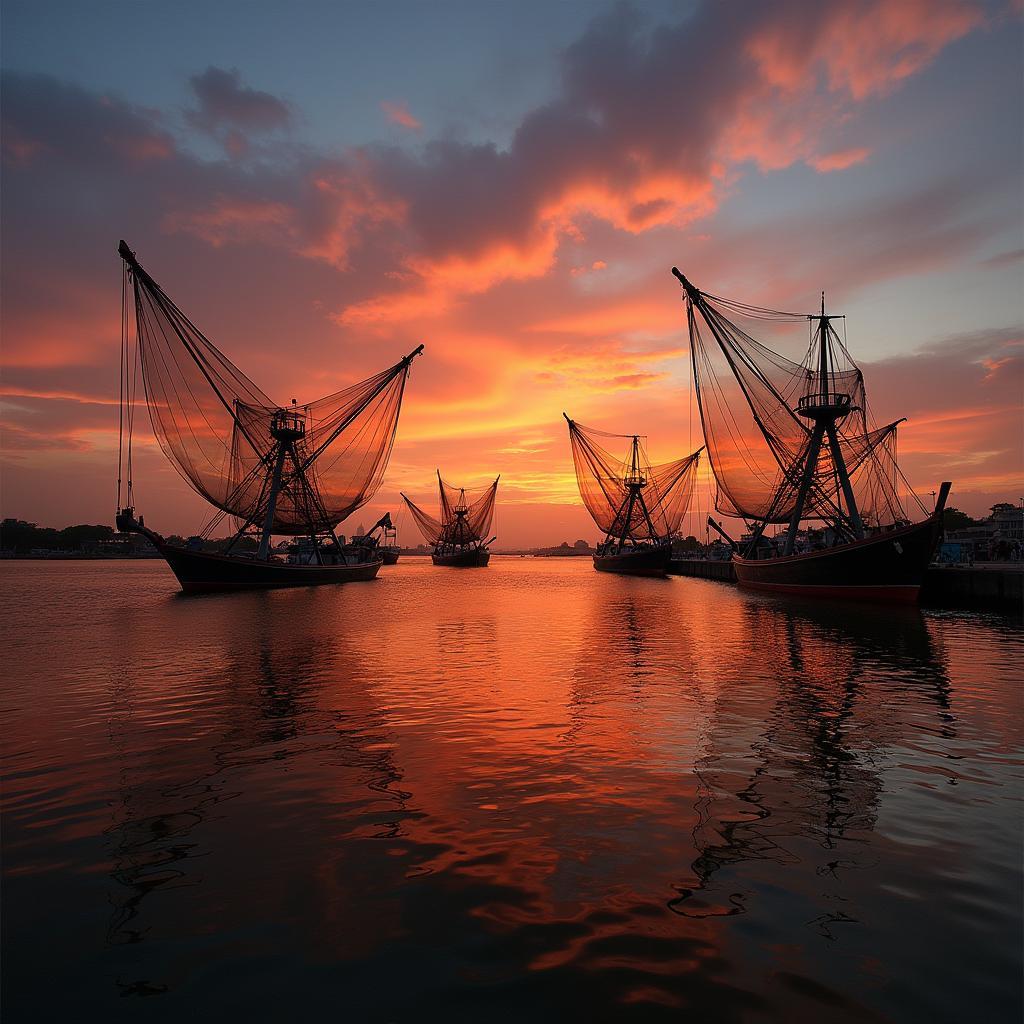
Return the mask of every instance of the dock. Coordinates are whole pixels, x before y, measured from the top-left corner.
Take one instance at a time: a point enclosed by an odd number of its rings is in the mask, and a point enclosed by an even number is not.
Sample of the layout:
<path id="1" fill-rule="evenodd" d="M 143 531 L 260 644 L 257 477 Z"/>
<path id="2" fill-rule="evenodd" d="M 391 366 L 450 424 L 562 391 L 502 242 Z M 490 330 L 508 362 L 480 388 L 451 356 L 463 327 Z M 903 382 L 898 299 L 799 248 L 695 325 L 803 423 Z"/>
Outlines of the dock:
<path id="1" fill-rule="evenodd" d="M 1021 614 L 1024 610 L 1024 563 L 985 563 L 971 566 L 932 566 L 927 571 L 921 593 L 921 605 L 933 607 L 966 608 L 989 608 Z"/>
<path id="2" fill-rule="evenodd" d="M 674 558 L 670 560 L 668 571 L 669 575 L 678 575 L 717 580 L 723 582 L 736 583 L 735 571 L 730 560 L 710 560 Z"/>
<path id="3" fill-rule="evenodd" d="M 932 566 L 927 570 L 920 597 L 921 606 L 928 607 L 975 609 L 989 609 L 1020 614 L 1024 611 L 1024 563 L 987 563 L 973 566 Z M 731 562 L 727 561 L 673 558 L 669 564 L 668 574 L 715 580 L 726 583 L 736 583 L 735 572 Z"/>

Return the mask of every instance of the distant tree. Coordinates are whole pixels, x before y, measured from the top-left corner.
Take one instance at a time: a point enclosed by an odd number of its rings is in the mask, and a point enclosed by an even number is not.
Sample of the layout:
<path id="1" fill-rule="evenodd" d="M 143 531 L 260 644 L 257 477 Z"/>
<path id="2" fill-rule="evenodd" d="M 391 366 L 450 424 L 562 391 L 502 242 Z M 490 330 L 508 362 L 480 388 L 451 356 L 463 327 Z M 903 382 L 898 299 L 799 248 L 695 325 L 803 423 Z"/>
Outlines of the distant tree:
<path id="1" fill-rule="evenodd" d="M 59 533 L 59 547 L 63 550 L 79 550 L 98 546 L 100 541 L 111 539 L 114 535 L 114 529 L 107 525 L 89 525 L 83 524 L 66 528 Z"/>
<path id="2" fill-rule="evenodd" d="M 33 523 L 9 518 L 0 523 L 0 547 L 20 553 L 26 553 L 35 549 L 57 551 L 76 551 L 96 547 L 100 541 L 110 539 L 114 534 L 113 528 L 106 525 L 93 525 L 83 524 L 68 527 L 62 530 L 40 527 Z"/>
<path id="3" fill-rule="evenodd" d="M 1012 513 L 1018 508 L 1009 502 L 1000 502 L 993 505 L 990 510 L 993 517 L 1000 514 Z"/>
<path id="4" fill-rule="evenodd" d="M 0 525 L 0 545 L 5 550 L 26 553 L 34 549 L 56 550 L 59 545 L 59 534 L 55 529 L 37 527 L 37 524 L 15 519 L 7 518 Z"/>
<path id="5" fill-rule="evenodd" d="M 570 545 L 567 541 L 563 541 L 559 546 L 560 549 L 569 549 Z"/>
<path id="6" fill-rule="evenodd" d="M 580 539 L 574 542 L 573 547 L 578 550 L 589 550 L 590 546 L 586 540 Z"/>
<path id="7" fill-rule="evenodd" d="M 977 521 L 955 507 L 946 507 L 943 512 L 943 524 L 946 531 L 956 531 L 965 529 L 972 526 L 978 525 Z"/>
<path id="8" fill-rule="evenodd" d="M 680 537 L 675 537 L 672 545 L 674 550 L 684 552 L 693 552 L 700 549 L 700 544 L 695 536 L 691 535 L 684 539 Z"/>

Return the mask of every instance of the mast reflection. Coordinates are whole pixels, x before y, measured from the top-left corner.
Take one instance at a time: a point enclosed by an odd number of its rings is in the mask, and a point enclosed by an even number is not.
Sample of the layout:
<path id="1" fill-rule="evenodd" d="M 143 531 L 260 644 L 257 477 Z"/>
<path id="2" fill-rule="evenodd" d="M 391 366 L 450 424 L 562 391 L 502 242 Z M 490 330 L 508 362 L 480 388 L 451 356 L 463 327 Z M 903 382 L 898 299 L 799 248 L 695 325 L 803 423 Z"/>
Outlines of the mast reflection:
<path id="1" fill-rule="evenodd" d="M 838 878 L 840 869 L 867 866 L 882 790 L 886 753 L 920 733 L 922 710 L 929 710 L 944 738 L 955 735 L 952 693 L 944 651 L 933 643 L 925 620 L 918 608 L 875 610 L 866 608 L 764 601 L 754 598 L 745 603 L 745 632 L 762 659 L 761 679 L 774 680 L 774 692 L 760 691 L 765 704 L 760 719 L 751 705 L 759 698 L 748 680 L 723 677 L 702 755 L 694 761 L 698 792 L 693 838 L 699 854 L 691 864 L 692 878 L 676 887 L 678 895 L 668 903 L 671 911 L 691 918 L 743 913 L 752 894 L 748 885 L 729 892 L 730 867 L 745 862 L 765 861 L 788 867 L 802 863 L 808 842 L 841 855 L 824 860 L 816 872 Z M 820 924 L 850 919 L 842 909 Z M 750 730 L 735 731 L 738 720 Z"/>

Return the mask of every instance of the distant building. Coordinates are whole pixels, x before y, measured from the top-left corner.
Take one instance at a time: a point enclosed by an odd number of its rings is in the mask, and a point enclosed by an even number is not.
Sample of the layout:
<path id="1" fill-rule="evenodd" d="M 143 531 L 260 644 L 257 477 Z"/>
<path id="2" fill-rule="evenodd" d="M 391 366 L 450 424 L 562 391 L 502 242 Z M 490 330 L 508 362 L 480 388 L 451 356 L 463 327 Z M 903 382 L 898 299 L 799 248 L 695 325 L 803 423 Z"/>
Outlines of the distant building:
<path id="1" fill-rule="evenodd" d="M 996 534 L 1003 539 L 1010 540 L 1024 541 L 1024 507 L 1015 506 L 1009 503 L 998 503 L 991 508 L 992 514 L 988 522 L 992 523 Z"/>
<path id="2" fill-rule="evenodd" d="M 945 538 L 947 545 L 957 545 L 958 561 L 992 561 L 1021 560 L 1024 544 L 1024 508 L 1007 502 L 992 505 L 990 517 L 962 529 L 948 531 Z"/>

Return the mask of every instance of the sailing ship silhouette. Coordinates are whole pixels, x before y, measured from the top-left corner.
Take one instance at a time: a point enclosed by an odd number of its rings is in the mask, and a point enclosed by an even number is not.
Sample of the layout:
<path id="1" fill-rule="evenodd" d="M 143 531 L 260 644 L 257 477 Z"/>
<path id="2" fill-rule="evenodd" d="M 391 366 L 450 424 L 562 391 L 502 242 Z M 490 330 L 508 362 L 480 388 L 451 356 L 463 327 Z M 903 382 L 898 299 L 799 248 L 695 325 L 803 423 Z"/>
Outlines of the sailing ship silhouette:
<path id="1" fill-rule="evenodd" d="M 416 524 L 427 543 L 432 545 L 432 560 L 434 565 L 463 568 L 487 566 L 489 559 L 488 547 L 497 537 L 484 540 L 490 530 L 493 522 L 499 476 L 488 487 L 467 497 L 466 489 L 446 484 L 437 470 L 439 513 L 436 518 L 423 510 L 403 493 L 402 497 L 410 511 Z"/>
<path id="2" fill-rule="evenodd" d="M 659 465 L 650 465 L 640 435 L 614 435 L 581 426 L 563 413 L 568 425 L 577 480 L 584 503 L 595 522 L 606 535 L 594 555 L 594 567 L 599 571 L 638 576 L 661 576 L 666 574 L 672 554 L 672 538 L 678 531 L 691 501 L 701 449 L 682 459 Z M 616 457 L 597 438 L 628 442 L 626 458 Z"/>
<path id="3" fill-rule="evenodd" d="M 716 485 L 716 508 L 725 516 L 745 520 L 752 529 L 738 544 L 710 516 L 708 522 L 731 543 L 736 577 L 741 586 L 776 592 L 914 603 L 942 531 L 942 512 L 952 484 L 942 483 L 934 510 L 928 515 L 898 467 L 896 452 L 897 421 L 875 428 L 870 415 L 863 375 L 834 326 L 844 317 L 826 314 L 823 293 L 820 313 L 809 315 L 768 310 L 701 292 L 675 267 L 672 272 L 682 285 L 690 340 L 692 371 L 709 461 Z M 804 359 L 796 363 L 752 335 L 806 324 L 810 335 Z M 925 517 L 911 523 L 899 493 L 900 483 Z M 785 534 L 771 540 L 766 532 L 773 525 L 786 526 Z"/>
<path id="4" fill-rule="evenodd" d="M 123 262 L 119 470 L 116 524 L 121 531 L 141 533 L 155 545 L 186 591 L 311 585 L 373 579 L 385 560 L 376 545 L 343 544 L 334 528 L 375 494 L 388 464 L 410 367 L 423 345 L 374 376 L 306 405 L 282 405 L 272 400 L 204 336 L 146 271 L 122 239 L 118 250 Z M 155 436 L 171 464 L 215 510 L 202 533 L 206 538 L 227 518 L 235 528 L 223 554 L 170 543 L 135 516 L 132 447 L 139 378 Z M 292 537 L 290 557 L 283 561 L 270 546 L 273 536 Z"/>

